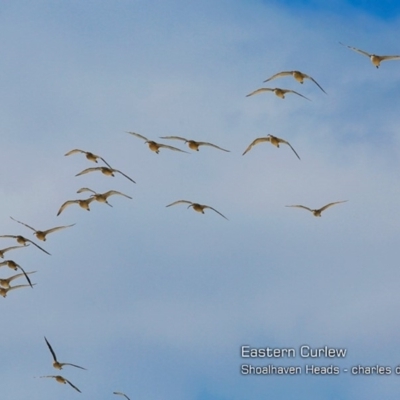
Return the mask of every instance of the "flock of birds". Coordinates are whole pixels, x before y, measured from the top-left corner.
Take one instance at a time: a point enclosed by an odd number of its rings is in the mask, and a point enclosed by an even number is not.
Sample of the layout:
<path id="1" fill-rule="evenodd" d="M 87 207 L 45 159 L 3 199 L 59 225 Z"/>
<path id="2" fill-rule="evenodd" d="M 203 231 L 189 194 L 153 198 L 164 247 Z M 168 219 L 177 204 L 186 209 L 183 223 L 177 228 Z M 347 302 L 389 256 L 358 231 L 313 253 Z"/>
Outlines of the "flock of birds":
<path id="1" fill-rule="evenodd" d="M 0 267 L 5 266 L 20 273 L 7 277 L 0 278 L 0 295 L 6 297 L 9 292 L 15 289 L 30 287 L 37 285 L 31 282 L 30 276 L 38 271 L 26 271 L 14 260 L 8 259 L 0 263 Z M 57 213 L 57 217 L 68 207 L 75 204 L 88 211 L 92 202 L 96 201 L 112 207 L 108 200 L 110 196 L 118 195 L 129 199 L 133 198 L 117 190 L 110 190 L 103 193 L 99 193 L 87 187 L 81 187 L 76 193 L 91 193 L 89 197 L 69 200 L 65 201 L 60 207 Z M 76 174 L 76 177 L 94 172 L 100 172 L 104 175 L 114 177 L 116 173 L 121 175 L 131 182 L 136 183 L 133 179 L 120 170 L 114 168 L 102 157 L 91 152 L 79 149 L 74 149 L 67 152 L 65 156 L 76 154 L 84 154 L 87 160 L 96 163 L 100 161 L 105 165 L 87 168 Z M 0 237 L 17 240 L 18 246 L 11 246 L 0 250 L 0 257 L 4 258 L 5 253 L 14 250 L 33 246 L 50 256 L 49 252 L 32 240 L 20 235 L 5 234 Z M 224 152 L 229 152 L 229 150 L 208 142 L 198 141 L 178 136 L 164 136 L 160 139 L 180 141 L 187 145 L 190 150 L 199 151 L 200 146 L 208 146 Z M 291 76 L 301 84 L 307 79 L 313 82 L 322 92 L 326 93 L 319 83 L 312 77 L 302 72 L 294 70 L 295 71 L 284 71 L 274 74 L 263 82 L 267 82 L 282 77 Z M 271 135 L 254 139 L 245 150 L 242 155 L 246 154 L 255 146 L 261 143 L 268 142 L 279 148 L 281 143 L 289 146 L 300 161 L 300 156 L 288 141 Z M 128 133 L 144 141 L 148 145 L 149 149 L 157 154 L 163 149 L 185 153 L 189 153 L 179 148 L 151 140 L 140 134 L 129 131 Z M 10 217 L 15 222 L 31 230 L 38 240 L 45 242 L 47 235 L 75 226 L 75 224 L 54 227 L 46 230 L 38 230 L 25 223 Z M 213 207 L 186 200 L 180 199 L 165 206 L 169 207 L 180 204 L 184 204 L 195 211 L 203 214 L 206 209 L 212 210 L 225 219 L 229 219 Z M 308 100 L 308 98 L 294 90 L 288 89 L 263 87 L 249 93 L 247 97 L 266 92 L 272 92 L 277 96 L 284 99 L 286 94 L 295 94 Z M 371 54 L 359 49 L 339 43 L 354 51 L 370 58 L 372 63 L 377 69 L 382 61 L 400 59 L 400 56 L 382 56 Z M 321 217 L 322 212 L 335 205 L 343 203 L 348 200 L 342 200 L 329 203 L 318 209 L 314 209 L 301 205 L 291 205 L 285 206 L 300 208 L 310 211 L 315 217 Z M 84 370 L 84 368 L 75 364 L 59 362 L 53 349 L 46 337 L 45 342 L 53 358 L 53 368 L 60 370 L 65 366 L 70 366 Z M 80 389 L 63 376 L 59 375 L 44 375 L 39 378 L 51 378 L 62 384 L 67 384 L 80 393 Z M 10 284 L 15 280 L 24 278 L 27 283 L 13 286 Z M 121 392 L 113 392 L 113 394 L 122 396 L 129 400 L 128 396 Z"/>

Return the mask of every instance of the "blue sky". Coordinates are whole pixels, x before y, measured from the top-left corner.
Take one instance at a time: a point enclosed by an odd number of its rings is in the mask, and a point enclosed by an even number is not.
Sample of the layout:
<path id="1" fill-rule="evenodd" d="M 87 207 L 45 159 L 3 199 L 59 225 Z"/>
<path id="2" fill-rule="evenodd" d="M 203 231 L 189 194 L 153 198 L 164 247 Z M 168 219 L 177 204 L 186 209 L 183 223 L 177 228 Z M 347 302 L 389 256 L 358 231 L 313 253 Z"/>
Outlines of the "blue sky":
<path id="1" fill-rule="evenodd" d="M 374 54 L 400 55 L 398 4 L 388 2 L 200 1 L 123 1 L 16 2 L 0 4 L 2 46 L 0 116 L 3 145 L 3 178 L 0 187 L 1 233 L 35 238 L 29 229 L 10 220 L 11 216 L 40 230 L 75 223 L 73 227 L 51 234 L 40 244 L 53 255 L 48 256 L 32 246 L 5 254 L 28 271 L 39 271 L 34 275 L 35 288 L 11 291 L 0 303 L 3 324 L 1 347 L 2 395 L 8 399 L 116 398 L 111 392 L 120 390 L 133 399 L 213 400 L 271 398 L 278 399 L 397 399 L 400 387 L 397 376 L 352 376 L 343 372 L 338 376 L 241 376 L 240 346 L 299 348 L 302 344 L 348 348 L 346 359 L 317 359 L 315 365 L 357 366 L 397 366 L 400 362 L 398 304 L 399 170 L 400 61 L 385 61 L 377 70 L 366 57 L 340 45 L 339 41 Z M 162 142 L 159 136 L 175 135 L 216 144 L 230 150 L 229 154 L 207 146 L 194 153 L 178 141 L 162 141 L 190 153 L 186 154 L 162 149 L 158 156 L 128 130 Z M 67 200 L 85 197 L 75 192 L 83 186 L 101 193 L 114 188 L 134 198 L 110 197 L 111 207 L 94 202 L 89 213 L 73 204 L 57 217 L 58 208 Z M 135 185 L 121 176 L 111 178 L 95 173 L 74 177 L 81 170 L 95 166 L 82 155 L 63 156 L 73 148 L 94 152 L 137 181 Z M 87 371 L 66 367 L 60 372 L 83 392 L 38 376 L 56 374 L 43 335 L 51 342 L 59 360 L 85 366 Z M 241 154 L 254 139 L 271 134 L 288 140 L 301 158 L 300 162 L 288 146 L 256 145 L 245 157 Z M 313 77 L 327 93 L 308 80 L 302 86 L 289 76 L 262 83 L 278 71 L 299 70 Z M 280 87 L 298 91 L 312 101 L 290 94 L 283 100 L 270 93 L 245 97 L 259 87 Z M 164 207 L 180 198 L 209 205 L 226 215 L 228 221 L 209 209 L 202 215 L 183 205 Z M 349 200 L 325 211 L 321 218 L 287 205 L 300 204 L 313 208 L 338 200 Z M 306 365 L 310 360 L 256 359 L 251 364 Z M 1 249 L 16 244 L 12 239 L 1 239 Z M 0 278 L 12 275 L 14 271 L 1 267 Z"/>

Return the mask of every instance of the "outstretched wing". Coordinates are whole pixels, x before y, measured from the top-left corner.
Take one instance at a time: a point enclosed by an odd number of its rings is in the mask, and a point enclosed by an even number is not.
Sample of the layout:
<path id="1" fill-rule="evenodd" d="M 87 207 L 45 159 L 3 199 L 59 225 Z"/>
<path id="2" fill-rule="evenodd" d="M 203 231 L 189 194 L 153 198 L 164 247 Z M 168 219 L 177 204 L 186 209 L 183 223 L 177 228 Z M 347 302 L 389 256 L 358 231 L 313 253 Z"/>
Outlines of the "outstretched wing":
<path id="1" fill-rule="evenodd" d="M 97 157 L 99 158 L 111 169 L 113 168 L 109 165 L 111 164 L 108 164 L 104 158 L 99 156 Z"/>
<path id="2" fill-rule="evenodd" d="M 81 391 L 74 385 L 68 380 L 64 378 L 67 383 L 76 390 L 81 393 Z"/>
<path id="3" fill-rule="evenodd" d="M 24 275 L 28 282 L 31 288 L 33 288 L 33 286 L 28 276 L 28 275 L 20 265 L 18 265 L 18 267 L 22 272 L 22 275 Z M 21 275 L 21 274 L 17 274 L 20 275 Z"/>
<path id="4" fill-rule="evenodd" d="M 291 145 L 290 143 L 283 139 L 278 138 L 279 142 L 282 143 L 287 144 L 292 150 L 295 154 L 300 161 L 300 158 L 296 151 L 294 149 Z"/>
<path id="5" fill-rule="evenodd" d="M 279 77 L 290 75 L 292 75 L 292 72 L 294 71 L 283 71 L 281 72 L 280 72 L 272 76 L 264 81 L 264 82 L 268 82 L 269 81 L 275 79 Z"/>
<path id="6" fill-rule="evenodd" d="M 85 174 L 96 171 L 101 171 L 101 168 L 103 167 L 92 167 L 90 168 L 84 169 L 84 170 L 75 175 L 75 176 L 79 176 Z"/>
<path id="7" fill-rule="evenodd" d="M 305 74 L 303 74 L 305 78 L 309 79 L 315 83 L 325 94 L 327 94 L 323 88 L 319 85 L 315 79 L 310 76 L 309 76 Z"/>
<path id="8" fill-rule="evenodd" d="M 65 208 L 72 204 L 78 204 L 78 201 L 76 200 L 69 200 L 62 204 L 57 214 L 57 216 L 61 214 Z"/>
<path id="9" fill-rule="evenodd" d="M 399 59 L 400 59 L 400 56 L 392 55 L 394 56 L 381 56 L 382 61 L 388 60 Z"/>
<path id="10" fill-rule="evenodd" d="M 89 191 L 95 194 L 96 194 L 96 192 L 88 188 L 82 188 L 78 190 L 77 193 L 80 193 Z"/>
<path id="11" fill-rule="evenodd" d="M 244 155 L 249 151 L 250 151 L 252 147 L 260 143 L 270 141 L 270 137 L 262 137 L 254 140 L 247 148 L 242 155 Z"/>
<path id="12" fill-rule="evenodd" d="M 80 369 L 87 370 L 87 369 L 77 365 L 70 363 L 62 363 L 63 366 L 66 365 L 72 366 Z"/>
<path id="13" fill-rule="evenodd" d="M 120 195 L 130 199 L 131 199 L 133 198 L 129 196 L 118 191 L 112 190 L 109 191 L 105 193 L 103 193 L 103 197 L 104 195 L 107 199 L 109 196 L 116 195 Z"/>
<path id="14" fill-rule="evenodd" d="M 189 205 L 193 204 L 193 202 L 184 200 L 180 200 L 176 201 L 166 206 L 167 207 L 168 207 L 178 204 L 182 203 L 191 204 Z"/>
<path id="15" fill-rule="evenodd" d="M 124 396 L 126 399 L 130 400 L 130 398 L 125 394 L 121 392 L 113 392 L 113 394 L 118 395 Z"/>
<path id="16" fill-rule="evenodd" d="M 157 143 L 157 145 L 161 148 L 167 148 L 171 150 L 176 151 L 187 153 L 189 153 L 185 151 L 175 147 L 163 144 Z"/>
<path id="17" fill-rule="evenodd" d="M 82 150 L 78 149 L 74 149 L 70 151 L 63 155 L 66 156 L 67 156 L 78 153 L 82 153 L 86 154 L 86 152 Z"/>
<path id="18" fill-rule="evenodd" d="M 307 210 L 311 212 L 315 211 L 311 209 L 302 205 L 290 205 L 285 207 L 293 207 L 302 208 Z"/>
<path id="19" fill-rule="evenodd" d="M 210 146 L 221 150 L 226 152 L 230 152 L 231 151 L 222 148 L 211 143 L 207 142 L 197 142 L 197 143 L 200 147 L 201 145 Z"/>
<path id="20" fill-rule="evenodd" d="M 347 201 L 348 200 L 344 201 L 333 202 L 326 205 L 319 210 L 321 212 L 332 206 L 336 204 L 347 202 Z"/>
<path id="21" fill-rule="evenodd" d="M 188 141 L 188 140 L 182 137 L 176 136 L 164 136 L 166 137 L 161 137 L 159 138 L 166 139 L 173 139 L 177 140 Z"/>
<path id="22" fill-rule="evenodd" d="M 32 227 L 22 222 L 17 220 L 10 216 L 10 218 L 16 222 L 17 222 L 27 227 L 35 232 L 37 232 L 35 231 L 37 230 Z"/>
<path id="23" fill-rule="evenodd" d="M 274 90 L 270 88 L 262 88 L 258 89 L 252 92 L 245 96 L 247 97 L 261 93 L 266 92 L 268 91 L 273 92 Z"/>
<path id="24" fill-rule="evenodd" d="M 32 244 L 38 248 L 42 251 L 48 254 L 48 255 L 52 255 L 40 246 L 31 240 L 29 239 L 24 238 L 24 239 Z"/>
<path id="25" fill-rule="evenodd" d="M 49 229 L 43 232 L 46 235 L 54 232 L 60 230 L 70 227 L 74 226 L 75 224 L 75 223 L 70 225 L 64 226 L 60 226 Z"/>
<path id="26" fill-rule="evenodd" d="M 286 89 L 285 92 L 288 93 L 293 93 L 298 95 L 310 101 L 311 101 L 310 99 L 303 95 L 293 90 Z"/>
<path id="27" fill-rule="evenodd" d="M 148 138 L 144 137 L 144 136 L 134 132 L 131 132 L 127 131 L 127 133 L 131 134 L 146 141 L 148 141 Z"/>
<path id="28" fill-rule="evenodd" d="M 349 48 L 350 49 L 354 51 L 364 55 L 368 57 L 371 57 L 372 54 L 368 53 L 364 51 L 351 46 L 346 45 L 340 42 L 338 42 L 342 45 Z"/>
<path id="29" fill-rule="evenodd" d="M 114 172 L 117 172 L 124 176 L 131 181 L 131 182 L 136 183 L 135 181 L 128 176 L 122 172 L 118 170 L 113 169 Z"/>
<path id="30" fill-rule="evenodd" d="M 46 343 L 53 357 L 54 362 L 58 362 L 56 356 L 56 355 L 53 349 L 52 348 L 52 347 L 48 341 L 46 337 L 44 337 Z"/>
<path id="31" fill-rule="evenodd" d="M 227 220 L 228 220 L 224 215 L 212 207 L 208 206 L 204 206 L 204 208 L 212 209 L 214 211 L 220 215 Z"/>

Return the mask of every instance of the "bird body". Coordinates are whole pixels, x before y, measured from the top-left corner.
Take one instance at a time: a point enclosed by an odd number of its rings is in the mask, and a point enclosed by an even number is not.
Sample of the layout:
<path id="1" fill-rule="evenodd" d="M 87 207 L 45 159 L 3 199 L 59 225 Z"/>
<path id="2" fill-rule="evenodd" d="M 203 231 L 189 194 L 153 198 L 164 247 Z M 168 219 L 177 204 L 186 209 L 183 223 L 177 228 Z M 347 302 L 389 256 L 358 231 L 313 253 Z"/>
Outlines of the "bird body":
<path id="1" fill-rule="evenodd" d="M 64 156 L 67 156 L 78 153 L 82 153 L 85 154 L 86 158 L 90 161 L 97 163 L 98 163 L 98 159 L 102 160 L 107 166 L 111 168 L 111 167 L 105 160 L 105 159 L 100 156 L 93 154 L 93 153 L 78 149 L 73 149 L 65 154 Z"/>
<path id="2" fill-rule="evenodd" d="M 6 288 L 7 287 L 0 287 L 0 295 L 5 298 L 7 295 L 9 291 L 20 288 L 24 287 L 28 287 L 31 285 L 18 285 L 16 286 L 10 286 Z M 33 285 L 35 285 L 34 283 Z"/>
<path id="3" fill-rule="evenodd" d="M 41 247 L 31 240 L 24 237 L 20 235 L 1 235 L 0 237 L 5 238 L 15 238 L 17 242 L 18 243 L 24 246 L 25 246 L 29 245 L 26 243 L 30 243 L 32 244 L 41 250 L 49 255 L 51 255 L 50 253 L 45 250 Z"/>
<path id="4" fill-rule="evenodd" d="M 112 207 L 112 205 L 108 203 L 108 197 L 112 196 L 113 195 L 120 195 L 130 199 L 132 199 L 132 197 L 115 190 L 111 190 L 104 193 L 98 193 L 88 188 L 82 188 L 77 191 L 77 193 L 88 192 L 86 191 L 92 192 L 91 198 L 99 202 L 104 203 Z"/>
<path id="5" fill-rule="evenodd" d="M 20 248 L 29 247 L 27 246 L 10 246 L 12 247 L 5 248 L 0 250 L 0 257 L 3 258 L 4 258 L 4 253 L 5 253 L 11 250 Z"/>
<path id="6" fill-rule="evenodd" d="M 50 375 L 48 376 L 42 376 L 39 378 L 53 378 L 58 382 L 64 384 L 68 383 L 68 384 L 76 390 L 81 393 L 81 391 L 74 385 L 68 380 L 65 378 L 59 375 L 55 376 L 56 375 Z"/>
<path id="7" fill-rule="evenodd" d="M 64 209 L 70 205 L 75 204 L 77 204 L 82 208 L 88 211 L 90 211 L 90 207 L 89 206 L 92 201 L 94 201 L 94 198 L 90 197 L 91 198 L 85 199 L 69 200 L 63 203 L 60 208 L 57 214 L 58 217 L 64 210 Z"/>
<path id="8" fill-rule="evenodd" d="M 82 171 L 75 175 L 75 176 L 79 176 L 84 174 L 92 172 L 99 171 L 105 175 L 114 177 L 115 176 L 114 173 L 116 172 L 124 176 L 131 181 L 131 182 L 136 183 L 135 181 L 125 174 L 119 170 L 113 168 L 101 167 L 94 167 L 92 168 L 88 168 Z"/>
<path id="9" fill-rule="evenodd" d="M 0 286 L 2 286 L 4 288 L 10 288 L 10 282 L 11 282 L 16 279 L 17 279 L 22 276 L 27 276 L 28 274 L 32 274 L 38 271 L 30 271 L 32 272 L 21 273 L 14 275 L 8 278 L 0 278 Z M 31 287 L 32 287 L 32 285 L 29 280 L 29 282 Z"/>

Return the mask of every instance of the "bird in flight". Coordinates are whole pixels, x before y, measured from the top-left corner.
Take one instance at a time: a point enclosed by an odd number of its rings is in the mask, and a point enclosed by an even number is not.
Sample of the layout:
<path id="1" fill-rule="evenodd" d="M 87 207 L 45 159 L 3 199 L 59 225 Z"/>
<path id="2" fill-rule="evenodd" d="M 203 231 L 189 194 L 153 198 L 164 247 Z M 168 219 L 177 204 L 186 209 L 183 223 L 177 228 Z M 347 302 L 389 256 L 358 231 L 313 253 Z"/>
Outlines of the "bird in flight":
<path id="1" fill-rule="evenodd" d="M 339 201 L 330 203 L 324 206 L 319 209 L 311 209 L 305 206 L 301 205 L 290 205 L 285 207 L 293 207 L 302 208 L 307 210 L 313 213 L 313 215 L 317 217 L 321 217 L 321 213 L 328 208 L 334 205 L 341 203 L 347 202 L 347 200 L 343 201 Z"/>
<path id="2" fill-rule="evenodd" d="M 75 175 L 75 176 L 79 176 L 84 174 L 96 171 L 99 171 L 105 175 L 114 177 L 116 172 L 122 175 L 131 181 L 131 182 L 136 183 L 135 181 L 125 174 L 119 170 L 113 168 L 103 167 L 95 167 L 91 168 L 88 168 Z"/>
<path id="3" fill-rule="evenodd" d="M 62 213 L 64 209 L 70 205 L 75 204 L 77 204 L 82 208 L 88 211 L 90 211 L 90 207 L 89 206 L 91 202 L 95 200 L 93 197 L 89 197 L 91 198 L 85 199 L 69 200 L 63 203 L 60 208 L 58 212 L 57 211 L 57 216 L 58 216 Z"/>
<path id="4" fill-rule="evenodd" d="M 164 136 L 166 137 L 161 137 L 159 138 L 166 139 L 172 139 L 184 141 L 188 146 L 191 150 L 199 151 L 199 146 L 210 146 L 221 150 L 226 152 L 230 152 L 231 151 L 222 148 L 211 143 L 207 142 L 200 142 L 183 138 L 184 137 L 174 136 Z"/>
<path id="5" fill-rule="evenodd" d="M 20 221 L 13 219 L 15 218 L 9 217 L 12 219 L 16 222 L 17 222 L 25 226 L 34 231 L 34 233 L 38 240 L 46 241 L 46 236 L 51 233 L 70 227 L 74 226 L 76 224 L 73 224 L 65 226 L 60 226 L 56 227 L 43 231 L 37 230 L 34 228 Z"/>
<path id="6" fill-rule="evenodd" d="M 29 285 L 18 285 L 16 286 L 9 286 L 8 288 L 2 287 L 0 287 L 0 295 L 5 298 L 7 295 L 9 291 L 20 288 L 25 287 L 29 287 Z M 37 284 L 32 284 L 35 285 Z"/>
<path id="7" fill-rule="evenodd" d="M 113 394 L 122 396 L 126 398 L 128 400 L 130 400 L 130 398 L 125 394 L 121 392 L 113 392 Z"/>
<path id="8" fill-rule="evenodd" d="M 10 288 L 10 282 L 22 276 L 25 276 L 28 280 L 29 285 L 33 288 L 32 284 L 27 275 L 35 273 L 36 271 L 27 272 L 23 271 L 23 272 L 12 276 L 8 278 L 0 278 L 0 286 L 2 286 L 4 288 Z M 0 265 L 3 264 L 2 262 Z"/>
<path id="9" fill-rule="evenodd" d="M 56 375 L 50 375 L 48 376 L 42 376 L 39 378 L 53 378 L 58 382 L 64 384 L 68 383 L 68 384 L 76 390 L 81 393 L 81 391 L 74 385 L 68 380 L 65 378 L 59 375 L 55 376 Z"/>
<path id="10" fill-rule="evenodd" d="M 107 166 L 111 168 L 111 167 L 105 160 L 105 159 L 100 156 L 94 154 L 90 152 L 85 151 L 78 149 L 73 149 L 65 154 L 64 156 L 67 156 L 78 153 L 82 153 L 85 154 L 87 159 L 96 163 L 98 163 L 97 159 L 98 160 L 99 159 L 104 162 Z"/>
<path id="11" fill-rule="evenodd" d="M 267 137 L 263 137 L 255 139 L 246 149 L 242 155 L 244 155 L 249 151 L 253 148 L 252 147 L 260 143 L 266 142 L 270 142 L 273 145 L 279 148 L 281 143 L 287 144 L 290 147 L 297 157 L 300 160 L 299 156 L 292 146 L 287 141 L 272 135 L 268 135 Z"/>
<path id="12" fill-rule="evenodd" d="M 326 94 L 325 90 L 310 76 L 299 71 L 282 71 L 272 76 L 264 81 L 264 82 L 268 82 L 269 81 L 280 77 L 287 76 L 291 75 L 297 81 L 303 85 L 304 79 L 308 79 L 315 83 L 322 91 Z"/>
<path id="13" fill-rule="evenodd" d="M 375 54 L 371 54 L 362 50 L 356 48 L 351 46 L 346 45 L 340 42 L 338 42 L 342 45 L 354 51 L 366 56 L 370 58 L 370 60 L 375 67 L 379 68 L 381 62 L 383 61 L 400 59 L 400 55 L 386 56 L 380 56 Z"/>
<path id="14" fill-rule="evenodd" d="M 280 97 L 280 98 L 284 99 L 286 94 L 289 93 L 293 93 L 302 97 L 310 101 L 312 101 L 310 99 L 295 91 L 287 89 L 275 88 L 261 88 L 254 91 L 247 95 L 245 96 L 247 97 L 265 92 L 274 92 L 276 96 Z"/>
<path id="15" fill-rule="evenodd" d="M 81 367 L 77 365 L 69 363 L 59 363 L 57 359 L 55 353 L 45 336 L 44 338 L 49 349 L 53 357 L 54 362 L 53 363 L 53 367 L 59 370 L 60 370 L 66 365 L 72 366 L 81 369 L 86 370 L 86 368 Z"/>
<path id="16" fill-rule="evenodd" d="M 133 135 L 141 139 L 145 140 L 145 143 L 147 143 L 150 150 L 156 152 L 154 153 L 159 154 L 159 149 L 162 148 L 166 148 L 171 150 L 176 151 L 187 153 L 187 152 L 175 147 L 155 142 L 150 140 L 142 135 L 139 134 L 134 132 L 126 132 Z"/>
<path id="17" fill-rule="evenodd" d="M 22 267 L 12 260 L 6 260 L 2 262 L 0 262 L 0 267 L 5 266 L 7 266 L 12 269 L 16 271 L 19 269 L 20 269 L 27 280 L 30 286 L 33 288 L 33 286 L 28 276 L 28 275 Z"/>
<path id="18" fill-rule="evenodd" d="M 210 209 L 214 211 L 220 215 L 224 218 L 227 219 L 224 215 L 212 207 L 206 205 L 202 205 L 198 203 L 194 203 L 190 201 L 182 200 L 178 200 L 166 206 L 167 207 L 169 207 L 178 204 L 185 203 L 190 205 L 186 208 L 188 208 L 192 207 L 195 211 L 200 212 L 203 214 L 204 214 L 204 209 Z"/>
<path id="19" fill-rule="evenodd" d="M 112 205 L 108 203 L 107 198 L 113 195 L 120 195 L 130 199 L 132 199 L 132 197 L 115 190 L 111 190 L 104 193 L 98 193 L 88 188 L 82 188 L 77 191 L 77 193 L 87 192 L 88 191 L 93 193 L 90 197 L 99 202 L 104 203 L 105 203 L 111 207 L 112 207 Z"/>
<path id="20" fill-rule="evenodd" d="M 4 253 L 5 253 L 11 250 L 21 248 L 28 247 L 29 245 L 25 246 L 13 246 L 3 249 L 0 250 L 0 257 L 3 258 L 4 258 Z"/>
<path id="21" fill-rule="evenodd" d="M 31 243 L 32 244 L 41 250 L 49 255 L 52 255 L 34 242 L 20 235 L 1 235 L 0 237 L 3 238 L 15 238 L 18 243 L 26 247 L 27 243 Z"/>

